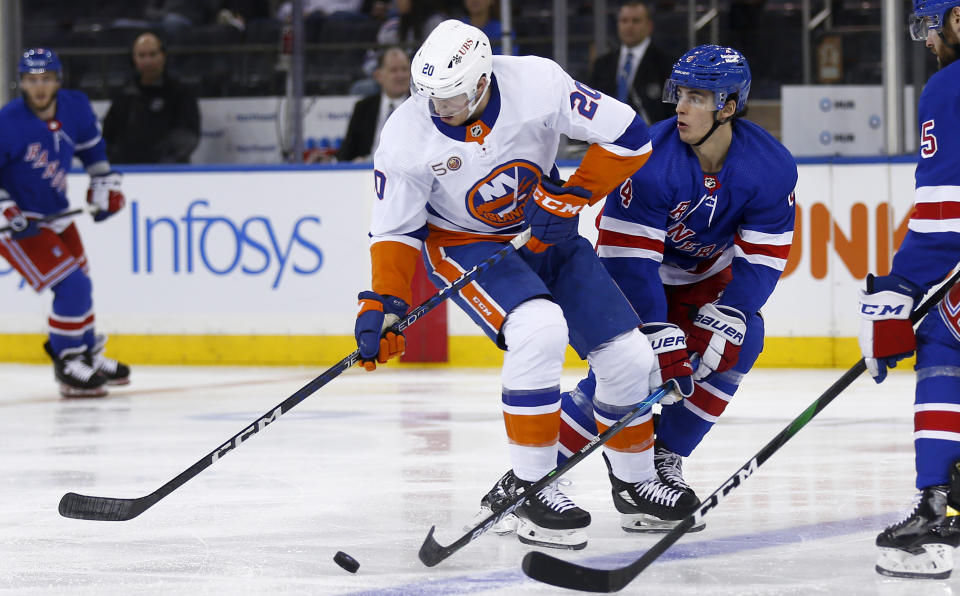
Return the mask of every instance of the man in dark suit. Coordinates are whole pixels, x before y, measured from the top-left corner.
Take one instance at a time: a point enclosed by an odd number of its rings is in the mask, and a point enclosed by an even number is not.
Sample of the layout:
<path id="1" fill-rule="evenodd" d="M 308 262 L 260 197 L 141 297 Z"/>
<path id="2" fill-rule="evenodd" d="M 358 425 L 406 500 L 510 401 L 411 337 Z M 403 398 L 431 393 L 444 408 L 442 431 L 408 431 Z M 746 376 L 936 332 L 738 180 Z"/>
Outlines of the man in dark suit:
<path id="1" fill-rule="evenodd" d="M 410 89 L 410 59 L 402 48 L 393 46 L 386 49 L 379 57 L 377 67 L 373 74 L 381 89 L 380 93 L 365 97 L 356 103 L 348 125 L 348 129 L 337 155 L 338 161 L 368 161 L 376 150 L 379 140 L 379 133 L 390 114 L 408 97 Z"/>
<path id="2" fill-rule="evenodd" d="M 674 61 L 651 43 L 653 23 L 649 10 L 646 5 L 638 1 L 627 1 L 622 4 L 618 12 L 617 31 L 620 44 L 618 48 L 597 58 L 594 64 L 588 84 L 595 89 L 617 98 L 633 107 L 648 124 L 670 117 L 674 114 L 674 105 L 662 103 L 662 91 L 665 80 L 669 77 Z"/>

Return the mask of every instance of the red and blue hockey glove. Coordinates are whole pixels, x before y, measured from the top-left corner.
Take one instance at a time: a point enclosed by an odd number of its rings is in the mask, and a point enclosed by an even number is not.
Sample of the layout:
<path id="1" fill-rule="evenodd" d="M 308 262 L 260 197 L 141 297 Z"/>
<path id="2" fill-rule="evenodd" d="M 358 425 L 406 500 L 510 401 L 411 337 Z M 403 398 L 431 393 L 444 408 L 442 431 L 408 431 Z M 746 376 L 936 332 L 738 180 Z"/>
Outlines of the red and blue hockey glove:
<path id="1" fill-rule="evenodd" d="M 656 360 L 650 374 L 650 388 L 653 390 L 670 381 L 674 387 L 661 401 L 660 404 L 669 405 L 675 403 L 692 394 L 694 387 L 692 375 L 694 371 L 689 358 L 685 334 L 678 326 L 668 323 L 647 323 L 640 327 L 652 347 Z"/>
<path id="2" fill-rule="evenodd" d="M 894 275 L 876 277 L 869 273 L 866 279 L 866 290 L 860 290 L 859 309 L 861 320 L 859 339 L 861 349 L 868 371 L 877 383 L 881 383 L 886 377 L 887 369 L 895 367 L 898 361 L 911 355 L 916 350 L 916 340 L 912 323 L 909 318 L 917 298 L 923 294 L 922 290 L 911 282 Z"/>
<path id="3" fill-rule="evenodd" d="M 700 380 L 714 372 L 722 372 L 728 370 L 736 364 L 746 331 L 745 315 L 736 308 L 709 303 L 701 307 L 694 318 L 694 327 L 687 339 L 688 348 L 691 355 L 699 354 L 700 362 L 692 377 L 695 381 Z"/>
<path id="4" fill-rule="evenodd" d="M 531 230 L 532 237 L 525 246 L 534 253 L 542 252 L 552 245 L 578 236 L 579 214 L 583 208 L 589 204 L 590 194 L 586 189 L 576 186 L 565 187 L 558 183 L 542 177 L 531 198 L 527 199 L 524 209 L 524 220 Z"/>
<path id="5" fill-rule="evenodd" d="M 121 190 L 122 175 L 118 172 L 110 172 L 103 175 L 91 176 L 90 185 L 87 194 L 87 202 L 93 206 L 92 213 L 95 222 L 101 222 L 121 210 L 125 204 L 125 198 Z"/>
<path id="6" fill-rule="evenodd" d="M 377 362 L 382 364 L 403 354 L 405 350 L 405 336 L 390 330 L 408 310 L 408 305 L 402 299 L 392 296 L 384 296 L 372 291 L 363 291 L 358 296 L 360 308 L 355 325 L 355 336 L 360 353 L 360 364 L 368 371 L 375 371 Z"/>
<path id="7" fill-rule="evenodd" d="M 9 228 L 10 237 L 15 240 L 22 240 L 36 235 L 41 231 L 36 221 L 26 218 L 13 200 L 0 201 L 0 215 L 2 215 L 0 223 L 0 228 L 5 227 Z"/>

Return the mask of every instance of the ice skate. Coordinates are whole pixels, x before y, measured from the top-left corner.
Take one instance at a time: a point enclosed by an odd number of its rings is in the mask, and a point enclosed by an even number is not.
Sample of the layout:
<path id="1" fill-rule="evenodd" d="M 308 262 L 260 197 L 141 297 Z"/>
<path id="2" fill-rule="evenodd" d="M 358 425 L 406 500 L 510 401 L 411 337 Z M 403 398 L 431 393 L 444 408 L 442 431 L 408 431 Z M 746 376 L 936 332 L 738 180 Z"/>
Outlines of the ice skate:
<path id="1" fill-rule="evenodd" d="M 128 366 L 104 355 L 104 350 L 107 337 L 104 335 L 97 335 L 95 345 L 90 351 L 90 357 L 92 364 L 107 380 L 106 384 L 115 386 L 120 385 L 125 385 L 130 383 L 130 370 Z"/>
<path id="2" fill-rule="evenodd" d="M 511 469 L 498 480 L 490 491 L 481 499 L 480 510 L 471 521 L 469 525 L 464 527 L 464 531 L 469 531 L 478 524 L 482 522 L 494 513 L 499 513 L 504 510 L 510 500 L 516 496 L 516 477 Z M 518 517 L 514 513 L 510 513 L 490 527 L 490 531 L 500 535 L 508 535 L 516 530 L 518 522 Z"/>
<path id="3" fill-rule="evenodd" d="M 604 459 L 607 465 L 612 488 L 612 495 L 615 507 L 621 514 L 621 526 L 624 531 L 640 533 L 662 533 L 671 530 L 700 505 L 699 499 L 694 495 L 692 490 L 685 491 L 676 489 L 667 484 L 657 477 L 642 482 L 632 483 L 620 480 L 613 473 L 605 454 Z M 701 530 L 706 526 L 702 520 L 687 531 L 692 532 Z"/>
<path id="4" fill-rule="evenodd" d="M 522 542 L 530 545 L 562 549 L 579 550 L 585 548 L 587 541 L 587 536 L 584 530 L 591 522 L 590 514 L 577 506 L 563 494 L 554 482 L 528 498 L 517 511 L 519 521 L 516 529 L 518 538 Z M 522 494 L 534 483 L 517 480 L 517 494 Z"/>
<path id="5" fill-rule="evenodd" d="M 925 488 L 915 496 L 915 504 L 910 514 L 904 519 L 888 527 L 876 537 L 876 544 L 881 551 L 875 568 L 878 573 L 891 577 L 929 579 L 945 579 L 950 577 L 953 566 L 953 549 L 960 545 L 960 517 L 955 509 L 948 504 L 948 486 L 934 486 Z"/>
<path id="6" fill-rule="evenodd" d="M 107 382 L 107 378 L 94 368 L 87 354 L 80 352 L 66 354 L 61 358 L 53 352 L 50 342 L 46 342 L 43 347 L 53 361 L 60 392 L 63 397 L 100 397 L 105 396 L 107 392 L 104 386 Z"/>
<path id="7" fill-rule="evenodd" d="M 654 467 L 661 482 L 673 489 L 687 494 L 699 505 L 700 501 L 696 494 L 683 478 L 682 465 L 683 458 L 657 442 L 654 449 Z M 690 531 L 702 530 L 706 523 L 702 521 Z"/>

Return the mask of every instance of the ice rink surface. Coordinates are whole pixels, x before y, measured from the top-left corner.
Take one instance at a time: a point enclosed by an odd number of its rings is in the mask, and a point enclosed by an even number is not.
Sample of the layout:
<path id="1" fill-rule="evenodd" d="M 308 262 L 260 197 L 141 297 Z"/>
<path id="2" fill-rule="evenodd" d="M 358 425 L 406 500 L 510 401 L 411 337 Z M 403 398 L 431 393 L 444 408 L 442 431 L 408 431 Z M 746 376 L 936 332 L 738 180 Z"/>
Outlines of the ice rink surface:
<path id="1" fill-rule="evenodd" d="M 60 400 L 48 366 L 0 365 L 0 594 L 267 594 L 356 595 L 473 594 L 532 595 L 573 593 L 529 580 L 518 567 L 527 548 L 515 538 L 486 534 L 434 568 L 424 568 L 415 554 L 432 524 L 442 545 L 454 541 L 475 512 L 480 498 L 509 466 L 499 402 L 498 370 L 411 369 L 345 373 L 137 518 L 124 522 L 82 521 L 60 517 L 56 509 L 63 492 L 130 498 L 154 491 L 297 390 L 324 369 L 134 367 L 131 384 L 100 400 Z M 874 570 L 876 533 L 901 515 L 913 493 L 912 412 L 913 374 L 895 373 L 881 386 L 861 377 L 706 517 L 707 530 L 685 536 L 624 590 L 625 594 L 689 595 L 860 594 L 899 596 L 960 594 L 960 572 L 947 582 L 881 578 Z M 759 370 L 753 371 L 719 423 L 685 464 L 685 476 L 702 498 L 709 495 L 833 383 L 844 371 Z M 549 551 L 597 567 L 623 565 L 639 556 L 660 537 L 621 532 L 602 460 L 597 453 L 572 470 L 565 492 L 594 516 L 585 551 Z M 358 574 L 347 573 L 331 560 L 341 549 L 361 562 Z M 578 380 L 575 370 L 562 383 L 566 391 Z"/>

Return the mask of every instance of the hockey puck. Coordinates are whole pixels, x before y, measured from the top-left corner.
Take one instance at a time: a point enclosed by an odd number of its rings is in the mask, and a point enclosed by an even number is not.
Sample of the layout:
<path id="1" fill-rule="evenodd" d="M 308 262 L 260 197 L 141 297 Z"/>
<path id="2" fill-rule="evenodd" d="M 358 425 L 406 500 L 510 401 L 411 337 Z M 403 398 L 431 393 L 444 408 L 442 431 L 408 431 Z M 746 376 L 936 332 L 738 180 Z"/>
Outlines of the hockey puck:
<path id="1" fill-rule="evenodd" d="M 351 556 L 339 550 L 334 556 L 333 559 L 339 566 L 351 573 L 356 573 L 360 565 L 358 561 Z"/>

